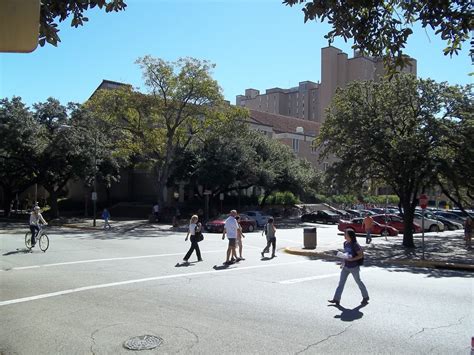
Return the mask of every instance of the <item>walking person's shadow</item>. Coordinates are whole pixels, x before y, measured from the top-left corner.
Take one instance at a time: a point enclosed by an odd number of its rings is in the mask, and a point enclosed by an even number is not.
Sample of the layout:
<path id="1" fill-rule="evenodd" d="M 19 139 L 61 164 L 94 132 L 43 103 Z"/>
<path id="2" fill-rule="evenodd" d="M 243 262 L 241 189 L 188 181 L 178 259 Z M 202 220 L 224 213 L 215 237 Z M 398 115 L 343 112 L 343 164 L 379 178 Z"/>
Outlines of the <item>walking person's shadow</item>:
<path id="1" fill-rule="evenodd" d="M 366 306 L 364 305 L 360 305 L 355 308 L 351 309 L 348 309 L 340 305 L 329 305 L 338 309 L 342 312 L 340 315 L 335 315 L 334 318 L 338 318 L 342 321 L 347 322 L 351 322 L 355 320 L 360 319 L 362 318 L 364 314 L 359 310 L 364 307 Z"/>

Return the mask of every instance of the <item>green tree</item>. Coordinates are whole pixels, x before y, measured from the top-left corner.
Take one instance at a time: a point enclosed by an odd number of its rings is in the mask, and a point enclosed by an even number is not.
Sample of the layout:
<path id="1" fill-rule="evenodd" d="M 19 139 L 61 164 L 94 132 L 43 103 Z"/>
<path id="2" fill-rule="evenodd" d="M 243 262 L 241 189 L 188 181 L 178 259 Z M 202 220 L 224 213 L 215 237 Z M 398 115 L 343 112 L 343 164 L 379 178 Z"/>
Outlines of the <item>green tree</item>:
<path id="1" fill-rule="evenodd" d="M 58 33 L 59 32 L 57 20 L 61 22 L 65 20 L 72 15 L 71 26 L 76 28 L 83 25 L 89 19 L 82 14 L 89 9 L 97 7 L 100 9 L 105 9 L 106 13 L 114 11 L 117 12 L 125 9 L 127 6 L 123 0 L 41 0 L 39 36 L 39 43 L 42 47 L 47 43 L 56 46 L 60 40 Z"/>
<path id="2" fill-rule="evenodd" d="M 220 88 L 211 75 L 211 69 L 215 66 L 208 62 L 190 58 L 182 58 L 175 62 L 167 62 L 161 59 L 146 56 L 137 60 L 143 71 L 143 77 L 149 93 L 145 95 L 127 87 L 117 90 L 102 90 L 95 94 L 88 105 L 98 119 L 105 120 L 122 132 L 121 148 L 128 156 L 139 155 L 155 167 L 158 177 L 158 201 L 163 204 L 164 190 L 173 171 L 177 153 L 185 150 L 199 133 L 207 131 L 217 122 L 232 120 L 236 117 L 246 117 L 246 110 L 225 104 Z"/>
<path id="3" fill-rule="evenodd" d="M 341 37 L 346 41 L 353 38 L 354 44 L 352 48 L 376 57 L 383 57 L 386 63 L 392 70 L 405 64 L 403 51 L 409 37 L 413 32 L 411 28 L 415 23 L 420 23 L 423 28 L 430 27 L 447 45 L 443 51 L 445 55 L 457 54 L 463 43 L 470 38 L 470 33 L 474 27 L 474 20 L 471 0 L 445 0 L 433 1 L 429 0 L 415 1 L 396 0 L 384 1 L 361 1 L 283 0 L 284 4 L 291 6 L 298 4 L 305 3 L 303 10 L 304 14 L 304 20 L 326 21 L 333 27 L 325 36 L 331 46 L 336 37 Z M 471 48 L 470 54 L 474 56 L 474 49 Z"/>
<path id="4" fill-rule="evenodd" d="M 19 194 L 36 182 L 37 176 L 35 168 L 35 161 L 38 153 L 42 148 L 42 143 L 38 136 L 39 126 L 33 118 L 32 113 L 22 101 L 20 97 L 14 97 L 10 100 L 7 98 L 0 100 L 0 136 L 2 139 L 0 146 L 0 185 L 3 191 L 3 208 L 5 217 L 10 214 L 10 206 L 15 194 Z"/>
<path id="5" fill-rule="evenodd" d="M 334 154 L 338 160 L 332 165 L 332 171 L 347 182 L 360 185 L 370 179 L 384 182 L 393 189 L 400 200 L 400 205 L 403 209 L 405 226 L 403 246 L 414 247 L 411 227 L 419 193 L 432 183 L 439 170 L 439 165 L 443 158 L 439 153 L 445 146 L 445 133 L 449 126 L 463 111 L 454 110 L 453 100 L 449 99 L 449 92 L 456 91 L 458 99 L 463 97 L 462 90 L 456 87 L 451 87 L 445 83 L 439 84 L 429 80 L 419 80 L 409 75 L 397 75 L 391 80 L 385 79 L 379 82 L 353 82 L 344 90 L 338 89 L 318 139 L 323 157 Z"/>
<path id="6" fill-rule="evenodd" d="M 296 157 L 289 147 L 249 128 L 247 121 L 235 120 L 224 124 L 217 124 L 202 135 L 202 140 L 196 142 L 189 151 L 192 151 L 191 157 L 187 154 L 179 154 L 182 158 L 180 166 L 176 171 L 182 175 L 176 180 L 190 180 L 197 184 L 201 185 L 212 192 L 212 196 L 216 196 L 220 193 L 224 193 L 246 189 L 253 186 L 262 188 L 265 192 L 261 200 L 261 206 L 265 204 L 269 196 L 274 192 L 287 191 L 296 194 L 303 194 L 308 192 L 316 178 L 315 170 L 306 160 L 302 160 Z"/>

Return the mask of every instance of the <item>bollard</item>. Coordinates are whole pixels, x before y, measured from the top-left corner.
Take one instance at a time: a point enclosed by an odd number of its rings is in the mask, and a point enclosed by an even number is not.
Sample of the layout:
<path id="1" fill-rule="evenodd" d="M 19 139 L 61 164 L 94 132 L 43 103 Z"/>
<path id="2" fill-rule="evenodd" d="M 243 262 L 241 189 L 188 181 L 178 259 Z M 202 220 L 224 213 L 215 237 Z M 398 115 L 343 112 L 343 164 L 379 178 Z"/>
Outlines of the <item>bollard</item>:
<path id="1" fill-rule="evenodd" d="M 304 228 L 304 249 L 315 249 L 317 245 L 317 229 L 318 228 L 315 227 L 311 228 Z"/>

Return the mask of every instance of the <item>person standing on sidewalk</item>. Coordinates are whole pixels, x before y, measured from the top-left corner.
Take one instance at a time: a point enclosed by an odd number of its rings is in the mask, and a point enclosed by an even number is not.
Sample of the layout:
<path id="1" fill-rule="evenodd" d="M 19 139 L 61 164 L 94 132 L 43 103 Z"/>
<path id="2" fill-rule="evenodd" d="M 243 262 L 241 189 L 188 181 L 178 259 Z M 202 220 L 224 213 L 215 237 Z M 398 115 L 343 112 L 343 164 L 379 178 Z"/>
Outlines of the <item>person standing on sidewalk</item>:
<path id="1" fill-rule="evenodd" d="M 469 248 L 471 247 L 472 236 L 474 232 L 474 222 L 472 217 L 467 217 L 467 218 L 464 223 L 464 239 L 466 243 L 466 247 Z"/>
<path id="2" fill-rule="evenodd" d="M 183 261 L 187 264 L 189 259 L 193 252 L 194 251 L 196 251 L 196 255 L 198 259 L 198 263 L 204 260 L 201 258 L 201 254 L 198 242 L 196 235 L 196 232 L 200 232 L 201 230 L 201 225 L 198 221 L 198 217 L 197 215 L 193 215 L 190 220 L 188 231 L 186 236 L 185 241 L 187 241 L 189 236 L 190 236 L 191 245 L 190 248 L 187 253 L 183 259 Z"/>
<path id="3" fill-rule="evenodd" d="M 239 261 L 236 254 L 236 240 L 238 232 L 238 228 L 239 226 L 237 221 L 235 217 L 237 216 L 237 210 L 231 210 L 228 218 L 226 219 L 222 237 L 222 241 L 227 234 L 228 242 L 228 246 L 226 256 L 226 260 L 223 264 L 228 265 L 232 263 L 231 256 L 233 261 Z"/>
<path id="4" fill-rule="evenodd" d="M 343 245 L 344 247 L 344 251 L 350 258 L 345 259 L 342 266 L 339 283 L 334 295 L 333 299 L 327 301 L 336 305 L 339 305 L 346 281 L 349 275 L 351 273 L 361 292 L 363 298 L 360 305 L 364 305 L 368 304 L 369 298 L 368 292 L 360 277 L 360 260 L 363 260 L 364 256 L 363 250 L 357 242 L 355 231 L 347 228 L 344 235 L 345 241 Z"/>
<path id="5" fill-rule="evenodd" d="M 372 242 L 371 234 L 372 228 L 374 224 L 374 221 L 372 217 L 367 213 L 363 221 L 363 225 L 364 229 L 366 232 L 366 244 L 370 244 L 371 240 Z"/>
<path id="6" fill-rule="evenodd" d="M 104 224 L 103 228 L 104 230 L 108 228 L 109 229 L 111 229 L 111 224 L 110 226 L 109 220 L 111 216 L 110 213 L 107 208 L 104 208 L 102 215 L 103 221 L 104 219 Z"/>
<path id="7" fill-rule="evenodd" d="M 266 235 L 267 243 L 266 247 L 265 247 L 261 253 L 262 259 L 264 256 L 264 254 L 269 252 L 270 246 L 272 246 L 272 253 L 271 258 L 275 258 L 276 244 L 276 229 L 274 224 L 274 220 L 271 216 L 268 220 L 268 222 L 264 227 L 263 233 Z"/>

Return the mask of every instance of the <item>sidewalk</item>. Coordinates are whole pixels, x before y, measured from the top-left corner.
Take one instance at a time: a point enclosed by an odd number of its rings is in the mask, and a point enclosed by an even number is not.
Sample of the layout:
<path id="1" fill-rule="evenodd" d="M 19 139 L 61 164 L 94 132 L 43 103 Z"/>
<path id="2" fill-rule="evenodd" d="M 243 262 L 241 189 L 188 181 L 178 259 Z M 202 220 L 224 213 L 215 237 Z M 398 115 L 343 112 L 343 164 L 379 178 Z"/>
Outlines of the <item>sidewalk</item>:
<path id="1" fill-rule="evenodd" d="M 421 234 L 416 234 L 414 237 L 416 248 L 411 250 L 407 249 L 402 246 L 403 236 L 389 237 L 387 241 L 382 237 L 374 237 L 371 244 L 365 245 L 365 236 L 358 236 L 358 241 L 364 249 L 365 259 L 365 264 L 381 264 L 397 266 L 406 266 L 426 268 L 447 269 L 474 271 L 474 249 L 468 250 L 464 245 L 463 234 L 463 230 L 434 233 L 425 233 L 425 252 L 423 257 L 422 241 Z M 307 249 L 295 247 L 286 247 L 285 252 L 296 255 L 332 260 L 341 260 L 334 256 L 338 250 L 342 250 L 343 239 L 342 234 L 338 244 L 335 248 L 332 240 L 328 243 L 327 238 L 320 237 L 318 231 L 318 244 L 316 249 Z"/>

